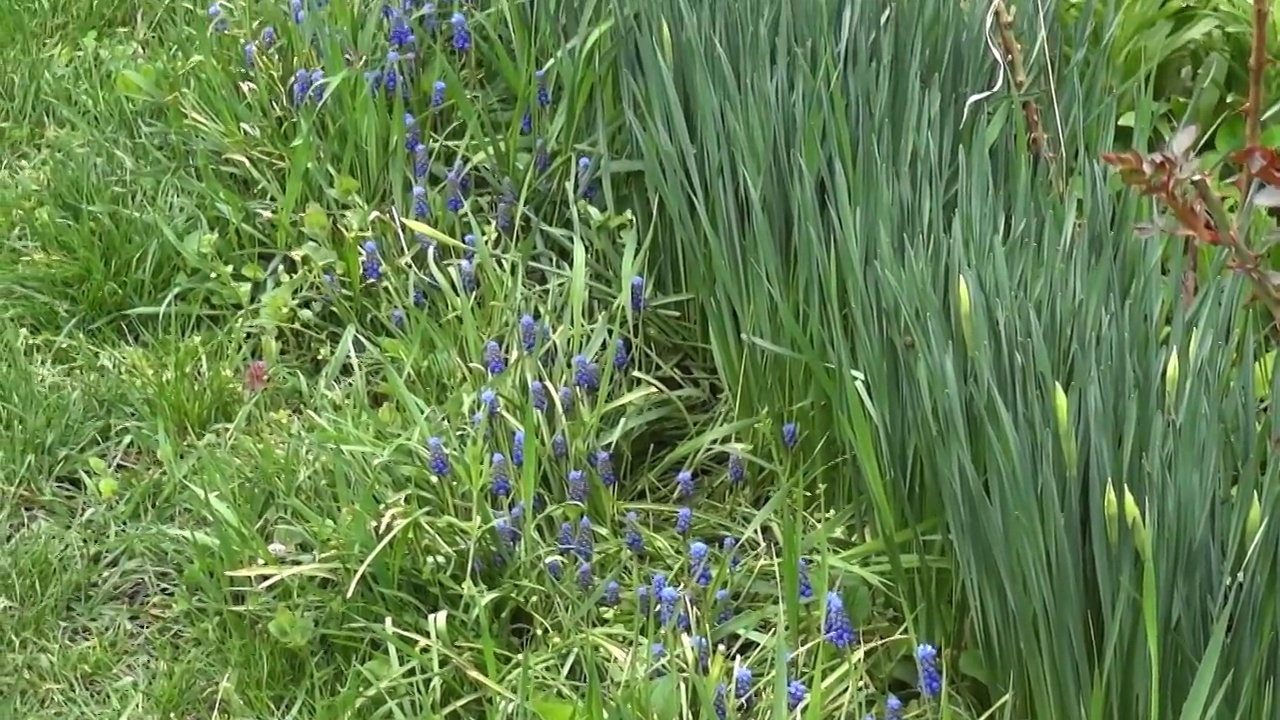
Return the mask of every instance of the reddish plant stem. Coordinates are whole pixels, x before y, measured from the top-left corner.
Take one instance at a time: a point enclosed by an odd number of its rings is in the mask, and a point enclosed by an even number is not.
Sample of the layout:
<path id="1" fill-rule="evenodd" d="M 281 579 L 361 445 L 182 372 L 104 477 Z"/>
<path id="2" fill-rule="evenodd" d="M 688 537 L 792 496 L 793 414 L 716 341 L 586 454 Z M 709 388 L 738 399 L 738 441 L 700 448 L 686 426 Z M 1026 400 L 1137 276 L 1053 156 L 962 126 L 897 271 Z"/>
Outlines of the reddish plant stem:
<path id="1" fill-rule="evenodd" d="M 1266 43 L 1267 25 L 1269 21 L 1271 0 L 1253 0 L 1253 30 L 1251 52 L 1249 62 L 1249 76 L 1248 97 L 1245 109 L 1246 139 L 1246 147 L 1253 148 L 1259 147 L 1261 143 L 1260 119 L 1263 102 L 1263 79 L 1266 62 Z M 1246 162 L 1239 179 L 1239 188 L 1242 204 L 1247 196 L 1252 178 L 1251 170 Z"/>

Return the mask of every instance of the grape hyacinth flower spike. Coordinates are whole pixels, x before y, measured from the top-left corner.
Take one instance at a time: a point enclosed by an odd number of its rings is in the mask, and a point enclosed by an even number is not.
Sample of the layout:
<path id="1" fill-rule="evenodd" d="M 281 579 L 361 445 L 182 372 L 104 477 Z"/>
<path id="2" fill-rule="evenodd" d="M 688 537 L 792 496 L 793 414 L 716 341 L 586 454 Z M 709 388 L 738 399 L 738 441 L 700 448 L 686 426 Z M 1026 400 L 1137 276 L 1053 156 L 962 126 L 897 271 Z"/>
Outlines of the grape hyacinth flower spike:
<path id="1" fill-rule="evenodd" d="M 519 331 L 522 347 L 525 353 L 532 353 L 536 346 L 537 340 L 537 323 L 531 315 L 525 314 L 519 319 Z"/>
<path id="2" fill-rule="evenodd" d="M 790 451 L 795 448 L 799 441 L 799 430 L 798 425 L 794 422 L 786 422 L 782 428 L 782 440 L 785 447 Z"/>
<path id="3" fill-rule="evenodd" d="M 535 72 L 535 78 L 537 87 L 536 96 L 537 103 L 541 108 L 545 108 L 549 107 L 552 101 L 550 92 L 547 86 L 545 71 L 539 70 Z"/>
<path id="4" fill-rule="evenodd" d="M 852 624 L 845 610 L 842 599 L 838 592 L 832 591 L 827 593 L 827 605 L 823 623 L 823 634 L 825 639 L 838 650 L 848 650 L 857 640 L 857 636 L 853 629 Z"/>
<path id="5" fill-rule="evenodd" d="M 922 695 L 926 698 L 933 699 L 938 697 L 942 690 L 942 676 L 938 666 L 938 651 L 932 644 L 922 643 L 917 646 L 915 654 L 919 672 L 919 688 Z"/>
<path id="6" fill-rule="evenodd" d="M 453 31 L 453 40 L 452 42 L 454 49 L 461 53 L 468 51 L 472 45 L 472 39 L 467 20 L 464 14 L 460 12 L 455 12 L 452 16 L 450 21 Z"/>
<path id="7" fill-rule="evenodd" d="M 694 495 L 696 488 L 694 477 L 691 471 L 687 470 L 681 470 L 677 475 L 676 479 L 677 489 L 677 495 L 679 499 L 686 500 L 690 498 Z"/>
<path id="8" fill-rule="evenodd" d="M 439 477 L 444 477 L 450 474 L 450 463 L 441 438 L 432 436 L 429 440 L 427 444 L 429 456 L 429 468 L 432 473 Z"/>
<path id="9" fill-rule="evenodd" d="M 638 313 L 644 310 L 647 305 L 645 290 L 645 279 L 639 275 L 632 278 L 630 285 L 630 305 L 633 312 Z"/>

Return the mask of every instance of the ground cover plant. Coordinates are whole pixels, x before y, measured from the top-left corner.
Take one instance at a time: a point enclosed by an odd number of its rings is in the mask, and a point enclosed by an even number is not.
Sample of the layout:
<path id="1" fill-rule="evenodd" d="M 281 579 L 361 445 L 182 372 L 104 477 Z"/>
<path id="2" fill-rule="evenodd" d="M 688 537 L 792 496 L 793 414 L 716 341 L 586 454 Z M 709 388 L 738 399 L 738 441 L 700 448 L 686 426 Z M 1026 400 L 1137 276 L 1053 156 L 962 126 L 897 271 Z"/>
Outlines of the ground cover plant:
<path id="1" fill-rule="evenodd" d="M 1056 6 L 1020 7 L 1021 24 L 1006 3 L 810 4 L 802 15 L 768 2 L 745 3 L 731 16 L 698 2 L 645 3 L 631 18 L 624 100 L 668 238 L 693 230 L 701 240 L 654 252 L 691 284 L 712 277 L 720 292 L 699 297 L 720 376 L 753 407 L 776 406 L 779 397 L 813 399 L 835 470 L 818 489 L 886 537 L 910 536 L 889 552 L 935 548 L 947 561 L 924 571 L 893 564 L 890 576 L 926 627 L 944 627 L 950 650 L 970 642 L 983 651 L 958 671 L 987 706 L 1007 700 L 1013 717 L 1260 717 L 1275 712 L 1271 678 L 1277 657 L 1273 604 L 1275 538 L 1265 531 L 1275 507 L 1274 424 L 1264 399 L 1272 393 L 1267 322 L 1238 302 L 1247 273 L 1266 275 L 1253 255 L 1198 243 L 1184 254 L 1191 224 L 1170 236 L 1136 229 L 1150 208 L 1104 169 L 1098 153 L 1116 149 L 1117 127 L 1136 148 L 1159 147 L 1175 135 L 1153 136 L 1153 125 L 1167 124 L 1137 83 L 1118 95 L 1111 65 L 1094 60 L 1131 51 L 1100 39 L 1145 20 L 1123 14 L 1143 4 L 1086 4 L 1083 24 L 1052 26 Z M 1203 285 L 1188 303 L 1184 257 L 1198 256 Z M 1265 59 L 1266 33 L 1260 30 L 1240 64 Z M 1253 133 L 1266 105 L 1250 92 Z M 1197 171 L 1170 160 L 1181 183 Z M 1257 3 L 1258 28 L 1269 27 L 1264 3 Z M 700 32 L 676 33 L 671 18 Z M 1120 116 L 1137 102 L 1138 120 Z"/>
<path id="2" fill-rule="evenodd" d="M 1224 244 L 1136 238 L 1146 208 L 1101 159 L 1142 171 L 1184 156 L 1123 151 L 1166 142 L 1175 121 L 1153 99 L 1141 51 L 1109 45 L 1145 24 L 1112 5 L 847 4 L 701 3 L 250 0 L 192 4 L 24 0 L 0 15 L 0 191 L 0 469 L 0 602 L 8 630 L 0 664 L 0 713 L 16 717 L 209 718 L 1254 718 L 1274 715 L 1276 499 L 1267 315 L 1235 301 L 1256 272 L 1225 272 Z M 1180 40 L 1151 58 L 1194 57 L 1198 46 Z M 1240 115 L 1259 158 L 1258 110 Z M 1234 214 L 1233 179 L 1211 187 Z"/>
<path id="3" fill-rule="evenodd" d="M 844 514 L 821 514 L 801 494 L 823 469 L 803 405 L 743 413 L 709 373 L 683 298 L 648 279 L 649 245 L 623 196 L 628 162 L 609 158 L 618 114 L 607 93 L 610 28 L 602 9 L 567 25 L 556 8 L 420 4 L 219 2 L 200 7 L 157 6 L 135 19 L 124 6 L 93 5 L 79 22 L 42 5 L 9 22 L 22 43 L 6 59 L 6 81 L 21 100 L 6 111 L 5 128 L 21 138 L 4 164 L 5 407 L 4 602 L 13 617 L 3 672 L 5 711 L 21 717 L 753 717 L 842 713 L 933 716 L 948 708 L 938 647 L 906 630 L 900 598 L 883 580 L 884 544 L 843 529 Z"/>

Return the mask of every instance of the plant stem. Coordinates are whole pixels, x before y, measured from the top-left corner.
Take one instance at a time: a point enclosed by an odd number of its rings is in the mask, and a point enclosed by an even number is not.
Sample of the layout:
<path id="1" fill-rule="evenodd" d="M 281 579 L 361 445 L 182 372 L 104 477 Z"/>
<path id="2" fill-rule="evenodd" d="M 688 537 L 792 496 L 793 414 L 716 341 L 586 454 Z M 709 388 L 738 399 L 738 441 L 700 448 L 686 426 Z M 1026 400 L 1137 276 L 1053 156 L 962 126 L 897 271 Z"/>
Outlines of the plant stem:
<path id="1" fill-rule="evenodd" d="M 1263 101 L 1262 92 L 1263 78 L 1266 61 L 1266 31 L 1270 13 L 1270 2 L 1266 0 L 1253 0 L 1253 33 L 1251 53 L 1249 63 L 1249 77 L 1248 98 L 1245 110 L 1246 132 L 1246 148 L 1258 148 L 1261 142 L 1260 118 Z M 1252 177 L 1251 169 L 1246 162 L 1240 176 L 1239 187 L 1242 203 L 1246 197 Z"/>
<path id="2" fill-rule="evenodd" d="M 1002 0 L 996 0 L 995 6 L 1000 44 L 1006 56 L 1012 77 L 1011 81 L 1016 93 L 1025 97 L 1029 83 L 1022 56 L 1021 47 L 1013 33 L 1014 16 Z M 1038 107 L 1033 100 L 1028 97 L 1021 103 L 1028 125 L 1028 141 L 1030 149 L 1035 155 L 1044 154 L 1046 139 L 1042 129 Z"/>

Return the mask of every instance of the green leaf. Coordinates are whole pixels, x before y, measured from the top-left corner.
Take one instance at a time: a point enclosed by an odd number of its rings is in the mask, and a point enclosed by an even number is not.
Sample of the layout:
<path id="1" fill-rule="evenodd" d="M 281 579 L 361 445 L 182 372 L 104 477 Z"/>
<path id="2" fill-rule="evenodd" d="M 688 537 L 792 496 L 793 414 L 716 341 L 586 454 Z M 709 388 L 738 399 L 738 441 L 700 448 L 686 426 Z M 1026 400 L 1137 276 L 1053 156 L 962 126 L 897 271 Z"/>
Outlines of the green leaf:
<path id="1" fill-rule="evenodd" d="M 321 241 L 327 239 L 331 228 L 331 222 L 324 208 L 314 202 L 308 202 L 303 217 L 303 230 L 308 236 Z"/>
<path id="2" fill-rule="evenodd" d="M 272 636 L 287 646 L 294 648 L 301 648 L 309 643 L 314 632 L 313 622 L 307 616 L 299 616 L 286 608 L 282 607 L 277 609 L 274 617 L 268 624 L 268 630 Z"/>
<path id="3" fill-rule="evenodd" d="M 674 720 L 681 717 L 680 689 L 678 679 L 673 675 L 669 674 L 649 681 L 649 711 L 648 716 L 654 720 Z"/>
<path id="4" fill-rule="evenodd" d="M 530 703 L 531 707 L 541 720 L 574 720 L 578 715 L 578 705 L 558 699 L 540 698 L 531 698 Z"/>
<path id="5" fill-rule="evenodd" d="M 1243 149 L 1245 145 L 1245 127 L 1243 118 L 1238 115 L 1234 115 L 1227 118 L 1218 128 L 1215 138 L 1215 148 L 1224 155 Z"/>

